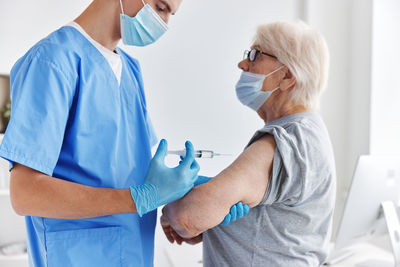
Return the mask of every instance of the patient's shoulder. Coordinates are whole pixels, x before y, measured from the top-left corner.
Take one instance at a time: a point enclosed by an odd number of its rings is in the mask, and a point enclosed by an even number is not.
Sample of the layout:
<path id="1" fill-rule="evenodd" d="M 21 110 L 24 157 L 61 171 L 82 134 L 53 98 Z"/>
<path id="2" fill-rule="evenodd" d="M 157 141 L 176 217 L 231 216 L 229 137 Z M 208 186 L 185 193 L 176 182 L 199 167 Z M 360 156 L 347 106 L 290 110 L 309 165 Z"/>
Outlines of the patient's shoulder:
<path id="1" fill-rule="evenodd" d="M 266 192 L 271 174 L 276 143 L 273 135 L 268 134 L 264 134 L 248 146 L 232 165 L 232 169 L 236 171 L 235 176 L 239 178 L 238 182 L 244 190 L 243 191 L 243 196 L 245 203 L 250 203 L 251 206 L 255 206 L 259 204 Z"/>

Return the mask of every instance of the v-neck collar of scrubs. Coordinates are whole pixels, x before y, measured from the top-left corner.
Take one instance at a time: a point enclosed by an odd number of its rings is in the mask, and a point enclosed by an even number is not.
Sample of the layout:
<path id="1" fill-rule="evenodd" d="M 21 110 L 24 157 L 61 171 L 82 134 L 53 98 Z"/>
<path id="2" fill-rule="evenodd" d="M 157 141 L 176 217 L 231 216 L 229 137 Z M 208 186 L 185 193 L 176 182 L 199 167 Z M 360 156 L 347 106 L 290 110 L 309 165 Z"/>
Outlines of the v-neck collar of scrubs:
<path id="1" fill-rule="evenodd" d="M 122 65 L 123 67 L 122 60 L 120 54 L 120 53 L 116 47 L 115 52 L 113 52 L 108 49 L 99 43 L 95 40 L 77 23 L 73 21 L 65 25 L 68 26 L 72 27 L 75 29 L 85 37 L 102 55 L 109 65 L 114 74 L 119 86 L 120 86 L 121 82 L 122 70 Z"/>

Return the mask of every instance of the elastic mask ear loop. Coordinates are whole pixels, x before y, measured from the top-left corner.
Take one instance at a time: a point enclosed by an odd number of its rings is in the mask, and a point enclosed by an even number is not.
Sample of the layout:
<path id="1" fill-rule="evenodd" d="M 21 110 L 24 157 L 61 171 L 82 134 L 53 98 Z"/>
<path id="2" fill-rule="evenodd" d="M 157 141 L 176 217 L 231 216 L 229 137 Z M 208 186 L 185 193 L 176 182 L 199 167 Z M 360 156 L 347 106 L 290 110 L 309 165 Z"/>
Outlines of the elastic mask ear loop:
<path id="1" fill-rule="evenodd" d="M 142 0 L 143 5 L 145 6 L 147 4 L 143 1 L 145 0 Z"/>
<path id="2" fill-rule="evenodd" d="M 267 77 L 282 69 L 282 68 L 286 66 L 284 65 L 282 65 L 275 70 L 268 74 L 267 74 L 266 78 Z"/>
<path id="3" fill-rule="evenodd" d="M 267 75 L 267 77 L 280 70 L 284 67 L 286 66 L 284 65 L 281 66 L 272 72 Z M 271 94 L 277 90 L 281 88 L 280 87 L 279 84 L 277 87 L 270 91 L 271 93 Z"/>
<path id="4" fill-rule="evenodd" d="M 122 14 L 124 14 L 124 8 L 123 10 L 122 0 L 120 0 L 120 3 Z"/>

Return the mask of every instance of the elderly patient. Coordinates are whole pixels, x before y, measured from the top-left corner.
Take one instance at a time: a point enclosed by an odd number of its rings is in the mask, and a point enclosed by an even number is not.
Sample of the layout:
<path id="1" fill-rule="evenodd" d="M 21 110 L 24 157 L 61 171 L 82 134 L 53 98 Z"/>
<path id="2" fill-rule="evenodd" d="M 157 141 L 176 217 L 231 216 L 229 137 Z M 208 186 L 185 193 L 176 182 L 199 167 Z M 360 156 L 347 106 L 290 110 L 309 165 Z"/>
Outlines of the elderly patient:
<path id="1" fill-rule="evenodd" d="M 321 35 L 302 22 L 277 22 L 259 26 L 255 39 L 250 51 L 246 51 L 244 60 L 238 65 L 243 71 L 236 87 L 236 93 L 241 103 L 256 111 L 265 122 L 265 126 L 255 134 L 241 155 L 227 168 L 208 182 L 194 188 L 183 198 L 164 207 L 161 221 L 165 233 L 171 241 L 194 243 L 203 240 L 204 266 L 292 266 L 296 267 L 321 265 L 326 257 L 330 235 L 335 196 L 335 168 L 332 148 L 327 130 L 321 117 L 315 112 L 320 96 L 326 85 L 327 79 L 329 55 L 326 43 Z M 252 207 L 248 215 L 226 226 L 219 225 L 231 206 L 239 201 Z"/>

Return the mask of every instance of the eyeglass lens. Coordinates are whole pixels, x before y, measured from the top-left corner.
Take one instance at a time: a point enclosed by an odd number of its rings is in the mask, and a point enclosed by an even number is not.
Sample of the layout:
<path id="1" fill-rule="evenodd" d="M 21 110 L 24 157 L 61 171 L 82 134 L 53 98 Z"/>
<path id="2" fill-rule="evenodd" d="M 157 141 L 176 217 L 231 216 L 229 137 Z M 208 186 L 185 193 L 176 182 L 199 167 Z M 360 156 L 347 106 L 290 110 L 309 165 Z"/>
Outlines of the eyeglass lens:
<path id="1" fill-rule="evenodd" d="M 244 55 L 244 59 L 246 58 L 251 62 L 255 61 L 258 55 L 258 53 L 259 51 L 255 49 L 250 49 L 252 50 L 245 50 Z"/>
<path id="2" fill-rule="evenodd" d="M 251 49 L 249 55 L 249 59 L 251 62 L 255 61 L 258 55 L 258 50 L 254 49 Z"/>

